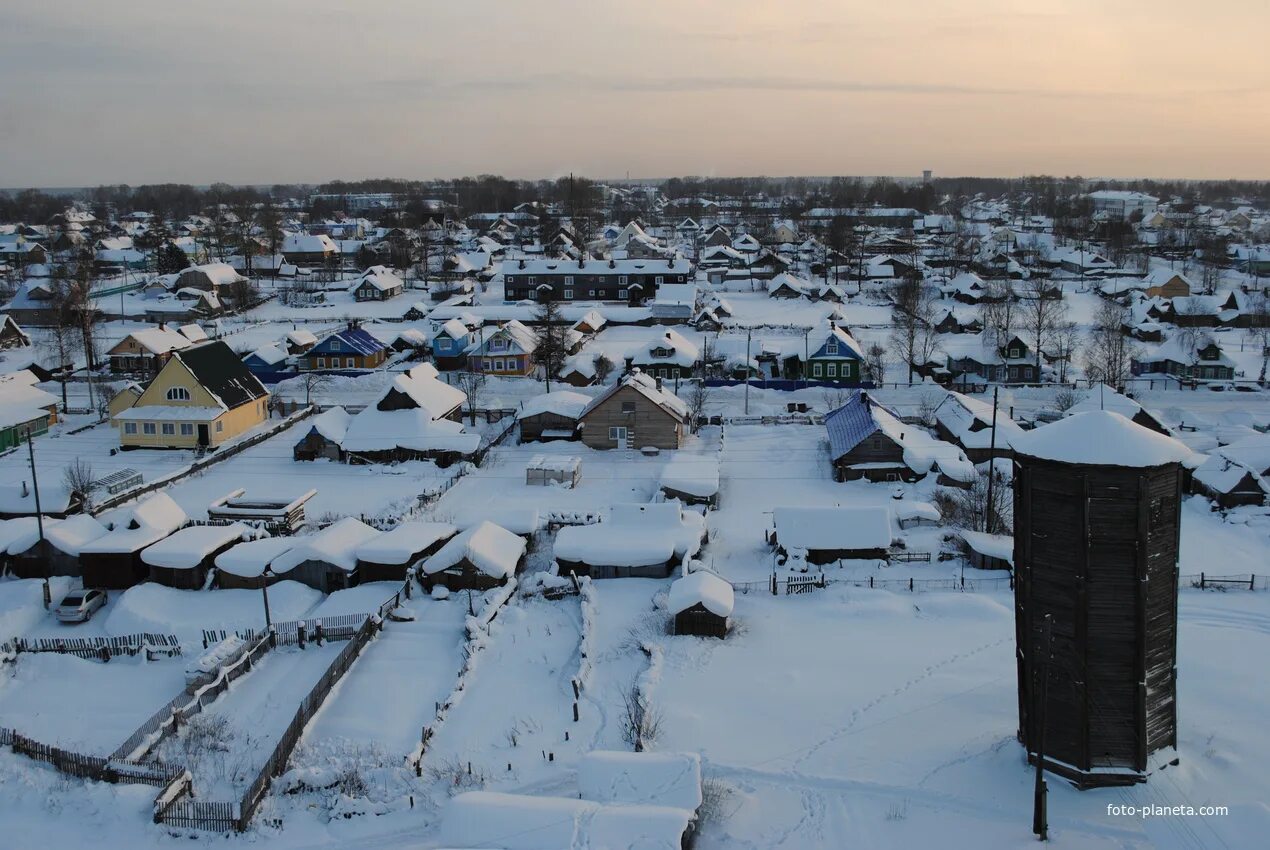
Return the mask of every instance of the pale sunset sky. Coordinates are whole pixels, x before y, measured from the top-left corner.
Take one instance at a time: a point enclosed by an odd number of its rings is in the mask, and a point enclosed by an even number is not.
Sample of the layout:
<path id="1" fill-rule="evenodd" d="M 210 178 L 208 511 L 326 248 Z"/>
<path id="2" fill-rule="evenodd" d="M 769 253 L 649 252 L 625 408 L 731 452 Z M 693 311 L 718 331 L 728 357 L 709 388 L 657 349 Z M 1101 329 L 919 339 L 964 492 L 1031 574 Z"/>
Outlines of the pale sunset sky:
<path id="1" fill-rule="evenodd" d="M 915 175 L 927 167 L 939 175 L 1061 175 L 1270 179 L 1270 1 L 1123 0 L 816 2 L 757 0 L 601 0 L 337 2 L 277 0 L 202 2 L 3 2 L 0 30 L 0 186 L 80 186 L 122 182 L 269 183 L 368 177 L 441 178 L 485 172 L 532 179 L 572 172 L 596 177 L 700 175 Z"/>

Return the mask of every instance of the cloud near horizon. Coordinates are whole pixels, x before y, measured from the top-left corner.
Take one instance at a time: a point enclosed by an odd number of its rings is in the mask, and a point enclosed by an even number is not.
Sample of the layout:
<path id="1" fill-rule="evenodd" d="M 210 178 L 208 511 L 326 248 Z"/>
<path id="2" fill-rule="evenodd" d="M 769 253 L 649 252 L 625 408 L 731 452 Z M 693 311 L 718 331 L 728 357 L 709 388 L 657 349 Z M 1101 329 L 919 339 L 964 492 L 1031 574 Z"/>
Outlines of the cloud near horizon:
<path id="1" fill-rule="evenodd" d="M 1258 0 L 1238 0 L 1201 8 L 1177 0 L 1052 0 L 1039 10 L 1029 0 L 982 0 L 969 10 L 921 0 L 891 7 L 827 0 L 778 5 L 756 0 L 686 4 L 656 0 L 630 7 L 571 0 L 507 3 L 372 2 L 351 6 L 331 0 L 174 4 L 149 0 L 97 5 L 55 0 L 7 12 L 0 46 L 0 186 L 66 186 L 167 181 L 252 183 L 307 182 L 378 175 L 423 178 L 486 172 L 533 178 L 573 171 L 602 177 L 695 174 L 947 174 L 1015 175 L 1028 173 L 1255 179 L 1270 178 L 1270 71 L 1263 44 L 1270 8 Z"/>

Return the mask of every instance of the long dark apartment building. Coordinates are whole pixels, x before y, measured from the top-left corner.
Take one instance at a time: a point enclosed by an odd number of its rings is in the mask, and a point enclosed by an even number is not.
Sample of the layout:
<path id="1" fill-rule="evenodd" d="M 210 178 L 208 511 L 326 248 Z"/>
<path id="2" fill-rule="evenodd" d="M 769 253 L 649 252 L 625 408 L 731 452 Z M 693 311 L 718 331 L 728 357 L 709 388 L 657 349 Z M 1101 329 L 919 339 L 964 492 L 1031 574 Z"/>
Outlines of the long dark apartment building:
<path id="1" fill-rule="evenodd" d="M 559 301 L 620 301 L 635 305 L 654 299 L 658 285 L 669 283 L 685 283 L 692 280 L 693 270 L 690 262 L 683 258 L 664 259 L 575 260 L 563 259 L 534 259 L 504 260 L 503 267 L 506 301 L 545 300 L 548 291 Z"/>

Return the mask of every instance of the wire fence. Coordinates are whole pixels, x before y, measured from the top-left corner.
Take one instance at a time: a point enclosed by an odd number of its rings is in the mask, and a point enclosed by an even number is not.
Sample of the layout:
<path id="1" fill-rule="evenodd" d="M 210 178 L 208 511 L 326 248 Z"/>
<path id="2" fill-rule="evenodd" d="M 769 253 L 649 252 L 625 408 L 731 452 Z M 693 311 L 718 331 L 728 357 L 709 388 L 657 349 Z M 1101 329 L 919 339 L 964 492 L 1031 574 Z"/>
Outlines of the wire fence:
<path id="1" fill-rule="evenodd" d="M 740 593 L 765 592 L 775 595 L 787 595 L 805 593 L 814 588 L 823 588 L 834 585 L 915 593 L 920 592 L 997 592 L 1014 589 L 1013 575 L 988 577 L 972 576 L 937 578 L 921 578 L 913 577 L 892 579 L 873 576 L 850 578 L 832 577 L 820 572 L 814 576 L 800 575 L 779 576 L 773 573 L 767 580 L 731 582 L 735 591 Z M 1179 575 L 1179 589 L 1270 591 L 1270 576 L 1254 574 L 1211 575 L 1200 573 Z"/>

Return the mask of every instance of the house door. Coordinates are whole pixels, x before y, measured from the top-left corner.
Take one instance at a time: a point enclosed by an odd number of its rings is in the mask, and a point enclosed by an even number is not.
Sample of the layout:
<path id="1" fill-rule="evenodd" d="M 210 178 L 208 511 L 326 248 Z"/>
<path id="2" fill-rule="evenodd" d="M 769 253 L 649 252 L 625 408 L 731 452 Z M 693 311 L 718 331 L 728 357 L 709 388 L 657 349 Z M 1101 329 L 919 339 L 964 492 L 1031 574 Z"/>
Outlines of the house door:
<path id="1" fill-rule="evenodd" d="M 614 440 L 618 447 L 622 447 L 626 445 L 627 439 L 627 427 L 616 426 L 610 428 L 610 439 Z"/>
<path id="2" fill-rule="evenodd" d="M 210 441 L 209 434 L 209 425 L 202 423 L 198 425 L 198 445 L 202 447 L 207 447 Z"/>

